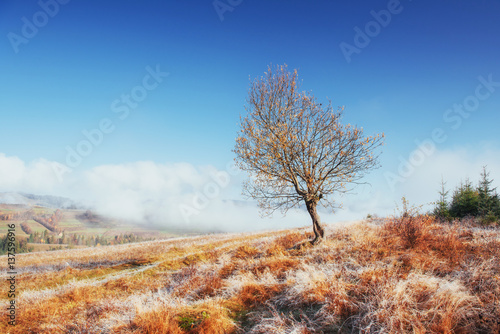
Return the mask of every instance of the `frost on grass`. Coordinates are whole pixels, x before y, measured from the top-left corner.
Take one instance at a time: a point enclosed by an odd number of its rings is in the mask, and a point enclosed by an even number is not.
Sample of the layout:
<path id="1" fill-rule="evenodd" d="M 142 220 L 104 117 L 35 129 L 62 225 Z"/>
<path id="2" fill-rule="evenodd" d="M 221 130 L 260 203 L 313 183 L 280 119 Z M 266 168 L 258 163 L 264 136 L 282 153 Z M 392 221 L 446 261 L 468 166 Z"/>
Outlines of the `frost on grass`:
<path id="1" fill-rule="evenodd" d="M 499 230 L 439 224 L 427 216 L 417 217 L 418 238 L 411 246 L 395 230 L 400 227 L 389 219 L 375 223 L 360 223 L 335 229 L 329 227 L 326 239 L 320 244 L 313 247 L 307 244 L 308 231 L 300 229 L 246 234 L 227 234 L 106 247 L 86 251 L 79 249 L 24 256 L 20 265 L 25 271 L 19 275 L 19 322 L 14 333 L 284 333 L 500 333 L 500 263 Z M 0 316 L 5 316 L 6 299 L 1 299 Z M 6 332 L 5 324 L 0 324 L 0 332 Z"/>
<path id="2" fill-rule="evenodd" d="M 361 322 L 361 327 L 366 331 L 413 333 L 422 333 L 428 330 L 432 332 L 451 333 L 457 328 L 473 330 L 473 323 L 469 320 L 477 318 L 481 305 L 477 297 L 473 296 L 459 281 L 449 281 L 445 279 L 426 275 L 411 273 L 407 278 L 398 281 L 394 280 L 386 286 L 380 295 L 374 295 L 366 306 L 368 310 Z"/>

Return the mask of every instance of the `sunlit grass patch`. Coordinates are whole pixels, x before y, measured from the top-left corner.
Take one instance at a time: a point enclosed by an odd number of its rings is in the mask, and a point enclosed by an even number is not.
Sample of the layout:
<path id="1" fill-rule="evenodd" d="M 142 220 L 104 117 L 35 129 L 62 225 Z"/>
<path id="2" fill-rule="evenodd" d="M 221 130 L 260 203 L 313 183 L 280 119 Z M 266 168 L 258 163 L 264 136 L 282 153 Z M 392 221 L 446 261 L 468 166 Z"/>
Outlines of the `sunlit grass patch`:
<path id="1" fill-rule="evenodd" d="M 261 259 L 251 270 L 251 272 L 258 276 L 262 275 L 263 273 L 270 272 L 274 276 L 279 279 L 284 279 L 287 272 L 295 269 L 301 265 L 301 260 L 293 257 L 277 256 L 273 256 L 267 258 Z"/>
<path id="2" fill-rule="evenodd" d="M 326 240 L 312 247 L 302 230 L 244 234 L 203 236 L 107 247 L 68 250 L 20 256 L 18 289 L 19 321 L 14 333 L 281 333 L 333 333 L 368 332 L 409 333 L 423 331 L 434 332 L 493 333 L 499 329 L 500 307 L 498 302 L 500 297 L 500 231 L 437 223 L 419 215 L 423 228 L 421 236 L 411 248 L 395 233 L 382 223 L 364 223 L 328 230 Z M 5 316 L 6 298 L 0 300 L 0 316 Z M 0 333 L 6 328 L 0 325 Z"/>
<path id="3" fill-rule="evenodd" d="M 232 319 L 230 310 L 216 300 L 207 300 L 187 306 L 163 306 L 152 309 L 138 310 L 136 317 L 132 320 L 130 324 L 115 328 L 115 332 L 124 333 L 170 333 L 174 334 L 191 333 L 203 333 L 207 334 L 226 333 L 235 333 L 238 327 L 234 320 Z"/>
<path id="4" fill-rule="evenodd" d="M 362 322 L 365 329 L 371 328 L 373 330 L 388 332 L 399 332 L 403 333 L 416 332 L 423 333 L 427 330 L 436 333 L 469 332 L 474 329 L 474 321 L 478 316 L 478 312 L 481 306 L 478 299 L 469 293 L 465 287 L 458 281 L 451 281 L 427 275 L 412 274 L 405 279 L 391 282 L 380 295 L 372 297 L 373 306 L 365 316 L 366 321 Z M 372 323 L 375 318 L 376 324 Z"/>

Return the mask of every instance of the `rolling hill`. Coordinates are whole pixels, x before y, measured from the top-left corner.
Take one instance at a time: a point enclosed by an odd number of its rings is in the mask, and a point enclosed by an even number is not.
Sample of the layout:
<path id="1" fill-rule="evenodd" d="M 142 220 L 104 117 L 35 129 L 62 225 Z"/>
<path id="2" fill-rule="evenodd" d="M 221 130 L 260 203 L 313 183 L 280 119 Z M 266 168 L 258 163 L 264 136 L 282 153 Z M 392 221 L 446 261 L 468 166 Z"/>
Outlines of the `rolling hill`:
<path id="1" fill-rule="evenodd" d="M 15 193 L 0 193 L 0 238 L 5 238 L 8 228 L 8 224 L 16 224 L 15 232 L 18 243 L 18 252 L 63 249 L 70 247 L 82 247 L 101 244 L 113 244 L 150 239 L 162 238 L 183 235 L 177 231 L 172 231 L 151 226 L 139 225 L 134 223 L 100 215 L 82 206 L 67 198 L 62 197 Z M 2 248 L 4 248 L 6 240 L 2 240 Z"/>
<path id="2" fill-rule="evenodd" d="M 307 241 L 311 236 L 309 228 L 244 234 L 220 234 L 152 241 L 130 244 L 26 254 L 16 257 L 16 326 L 9 326 L 5 320 L 0 323 L 0 332 L 7 333 L 336 333 L 498 333 L 500 329 L 500 230 L 475 226 L 466 221 L 451 224 L 437 222 L 431 216 L 417 216 L 408 218 L 395 218 L 361 222 L 343 227 L 328 226 L 326 240 L 313 247 Z M 1 319 L 7 319 L 7 284 L 2 284 L 0 293 Z M 7 277 L 6 256 L 0 258 L 2 282 Z"/>

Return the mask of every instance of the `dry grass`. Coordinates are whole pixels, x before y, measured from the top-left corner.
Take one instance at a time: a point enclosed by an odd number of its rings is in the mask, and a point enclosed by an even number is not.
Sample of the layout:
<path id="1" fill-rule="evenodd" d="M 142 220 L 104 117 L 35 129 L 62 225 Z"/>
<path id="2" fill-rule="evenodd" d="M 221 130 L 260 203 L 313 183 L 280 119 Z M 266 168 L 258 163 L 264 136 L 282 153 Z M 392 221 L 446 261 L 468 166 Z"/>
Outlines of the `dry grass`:
<path id="1" fill-rule="evenodd" d="M 217 301 L 212 300 L 185 307 L 169 307 L 165 306 L 153 309 L 143 310 L 139 310 L 131 323 L 114 329 L 121 333 L 155 333 L 159 334 L 168 333 L 174 334 L 189 333 L 214 334 L 218 334 L 234 332 L 238 328 L 235 322 L 230 316 L 230 311 Z"/>
<path id="2" fill-rule="evenodd" d="M 19 255 L 17 280 L 18 298 L 17 326 L 9 327 L 4 320 L 0 324 L 0 332 L 23 333 L 331 333 L 499 333 L 500 326 L 500 231 L 456 224 L 440 224 L 424 214 L 375 222 L 363 222 L 340 228 L 328 227 L 326 240 L 313 247 L 306 242 L 311 236 L 301 229 L 263 233 L 215 235 L 105 247 Z M 2 284 L 0 301 L 1 317 L 6 319 L 6 285 Z M 1 279 L 5 279 L 7 269 L 3 267 Z M 5 264 L 7 259 L 3 256 L 0 263 Z"/>

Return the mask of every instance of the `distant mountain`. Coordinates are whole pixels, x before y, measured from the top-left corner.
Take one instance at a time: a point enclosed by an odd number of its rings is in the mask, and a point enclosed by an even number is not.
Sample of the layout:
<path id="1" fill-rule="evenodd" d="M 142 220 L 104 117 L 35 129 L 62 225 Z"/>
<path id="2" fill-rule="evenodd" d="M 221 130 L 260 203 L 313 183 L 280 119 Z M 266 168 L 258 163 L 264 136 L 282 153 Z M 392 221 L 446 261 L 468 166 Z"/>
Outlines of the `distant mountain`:
<path id="1" fill-rule="evenodd" d="M 0 204 L 15 204 L 26 205 L 30 205 L 30 203 L 29 199 L 22 195 L 18 193 L 6 192 L 2 193 L 0 193 Z"/>
<path id="2" fill-rule="evenodd" d="M 32 206 L 36 205 L 45 207 L 67 209 L 83 209 L 83 207 L 72 200 L 68 198 L 56 196 L 48 195 L 38 195 L 26 193 L 8 192 L 0 193 L 0 204 L 16 204 L 21 205 Z"/>

